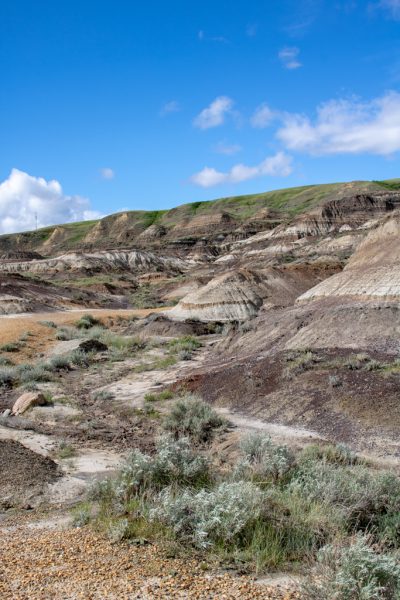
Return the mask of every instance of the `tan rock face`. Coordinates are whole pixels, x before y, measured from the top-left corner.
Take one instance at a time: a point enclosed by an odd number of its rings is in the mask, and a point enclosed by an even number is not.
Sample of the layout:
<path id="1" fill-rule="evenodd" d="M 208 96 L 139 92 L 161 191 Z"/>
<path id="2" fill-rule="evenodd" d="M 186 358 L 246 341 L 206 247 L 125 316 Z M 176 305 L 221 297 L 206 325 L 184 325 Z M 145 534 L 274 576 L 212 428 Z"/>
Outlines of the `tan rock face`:
<path id="1" fill-rule="evenodd" d="M 206 321 L 217 321 L 244 320 L 256 315 L 263 302 L 260 292 L 257 288 L 261 281 L 257 275 L 244 271 L 238 271 L 213 278 L 209 283 L 198 290 L 187 295 L 168 314 L 171 318 L 180 319 L 195 318 Z"/>
<path id="2" fill-rule="evenodd" d="M 180 271 L 188 267 L 183 260 L 172 257 L 159 257 L 152 253 L 144 251 L 134 250 L 123 251 L 121 250 L 114 250 L 108 251 L 88 253 L 68 253 L 54 258 L 21 262 L 4 263 L 0 264 L 0 271 L 9 273 L 30 272 L 42 272 L 83 270 L 108 271 L 116 270 L 134 272 L 138 272 L 171 269 Z"/>
<path id="3" fill-rule="evenodd" d="M 386 218 L 377 229 L 371 231 L 361 243 L 343 271 L 312 288 L 299 297 L 298 301 L 302 302 L 327 297 L 351 297 L 357 299 L 372 299 L 395 300 L 400 297 L 400 213 L 396 212 L 391 216 Z"/>
<path id="4" fill-rule="evenodd" d="M 46 400 L 44 396 L 41 392 L 24 392 L 16 401 L 13 406 L 12 410 L 12 414 L 16 416 L 22 414 L 32 407 L 37 406 L 42 406 L 46 404 Z"/>

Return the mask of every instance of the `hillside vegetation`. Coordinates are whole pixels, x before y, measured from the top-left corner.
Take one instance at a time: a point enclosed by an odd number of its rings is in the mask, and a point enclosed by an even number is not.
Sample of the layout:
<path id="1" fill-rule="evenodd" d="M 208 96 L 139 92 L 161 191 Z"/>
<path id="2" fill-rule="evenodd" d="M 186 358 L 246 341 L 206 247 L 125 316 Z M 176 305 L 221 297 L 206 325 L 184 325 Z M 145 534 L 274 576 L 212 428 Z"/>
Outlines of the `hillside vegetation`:
<path id="1" fill-rule="evenodd" d="M 179 239 L 191 234 L 190 227 L 197 228 L 204 226 L 209 218 L 211 225 L 215 225 L 217 216 L 223 215 L 231 219 L 231 224 L 243 225 L 247 223 L 270 220 L 277 224 L 327 202 L 350 195 L 385 192 L 400 189 L 400 180 L 366 181 L 303 186 L 255 194 L 222 198 L 209 201 L 189 203 L 168 210 L 134 211 L 113 214 L 102 219 L 56 225 L 29 232 L 0 235 L 0 249 L 7 252 L 15 250 L 36 250 L 45 255 L 50 255 L 53 250 L 66 251 L 88 248 L 122 247 L 134 242 L 138 244 L 148 244 L 149 238 L 141 235 L 152 227 L 155 231 L 151 233 L 166 240 Z"/>

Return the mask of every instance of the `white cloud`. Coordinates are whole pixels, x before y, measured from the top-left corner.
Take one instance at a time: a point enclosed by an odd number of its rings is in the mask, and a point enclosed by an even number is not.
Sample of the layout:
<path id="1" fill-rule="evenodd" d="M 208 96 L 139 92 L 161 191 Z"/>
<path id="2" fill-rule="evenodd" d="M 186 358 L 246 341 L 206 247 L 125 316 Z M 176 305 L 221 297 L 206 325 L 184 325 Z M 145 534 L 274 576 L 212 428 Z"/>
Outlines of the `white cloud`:
<path id="1" fill-rule="evenodd" d="M 228 144 L 224 142 L 220 142 L 214 147 L 214 151 L 220 154 L 227 155 L 232 155 L 238 153 L 242 149 L 240 145 L 238 144 Z"/>
<path id="2" fill-rule="evenodd" d="M 285 47 L 279 52 L 278 56 L 281 61 L 282 65 L 287 69 L 292 70 L 296 69 L 302 66 L 302 64 L 299 60 L 298 57 L 300 50 L 296 47 Z"/>
<path id="3" fill-rule="evenodd" d="M 59 182 L 55 180 L 46 181 L 45 179 L 31 176 L 17 169 L 13 169 L 7 179 L 0 183 L 0 233 L 9 233 L 34 229 L 36 225 L 36 214 L 39 227 L 61 223 L 92 219 L 100 217 L 100 213 L 90 210 L 90 204 L 88 200 L 79 196 L 71 196 L 65 195 Z"/>
<path id="4" fill-rule="evenodd" d="M 114 179 L 115 175 L 115 174 L 114 170 L 108 167 L 105 167 L 100 170 L 101 177 L 104 179 L 109 180 Z"/>
<path id="5" fill-rule="evenodd" d="M 259 164 L 253 167 L 242 164 L 238 164 L 234 166 L 227 172 L 220 172 L 213 168 L 206 167 L 201 171 L 195 174 L 191 178 L 191 182 L 199 186 L 207 188 L 224 183 L 237 183 L 258 177 L 265 176 L 279 176 L 286 177 L 293 171 L 291 166 L 292 158 L 284 152 L 279 152 L 273 156 L 267 158 Z"/>
<path id="6" fill-rule="evenodd" d="M 175 100 L 174 100 L 167 102 L 162 108 L 160 112 L 160 116 L 165 116 L 169 114 L 179 112 L 181 109 L 179 102 Z"/>
<path id="7" fill-rule="evenodd" d="M 219 96 L 206 108 L 202 110 L 193 122 L 195 126 L 201 129 L 206 129 L 218 126 L 223 124 L 226 115 L 231 112 L 233 105 L 233 100 L 226 96 Z"/>
<path id="8" fill-rule="evenodd" d="M 400 94 L 396 92 L 388 92 L 384 96 L 365 102 L 356 99 L 340 100 L 333 100 L 318 106 L 316 119 L 313 123 L 307 116 L 296 114 L 289 114 L 283 115 L 283 126 L 277 131 L 277 136 L 289 149 L 307 152 L 311 154 L 360 153 L 366 153 L 382 155 L 388 155 L 400 150 Z"/>
<path id="9" fill-rule="evenodd" d="M 251 118 L 251 125 L 256 128 L 265 128 L 271 123 L 275 116 L 273 112 L 265 102 L 259 106 L 257 108 Z"/>

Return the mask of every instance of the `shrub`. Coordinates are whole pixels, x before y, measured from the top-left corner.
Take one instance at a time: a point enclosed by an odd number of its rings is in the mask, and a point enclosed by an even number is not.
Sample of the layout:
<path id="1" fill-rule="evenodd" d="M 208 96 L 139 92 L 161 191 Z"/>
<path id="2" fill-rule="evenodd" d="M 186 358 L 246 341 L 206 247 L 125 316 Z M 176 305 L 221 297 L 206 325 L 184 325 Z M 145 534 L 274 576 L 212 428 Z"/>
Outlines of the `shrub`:
<path id="1" fill-rule="evenodd" d="M 174 397 L 174 393 L 170 390 L 166 389 L 158 393 L 149 393 L 145 394 L 144 399 L 147 402 L 155 402 L 159 401 L 172 399 Z"/>
<path id="2" fill-rule="evenodd" d="M 129 523 L 128 519 L 124 518 L 117 520 L 111 520 L 108 524 L 106 529 L 106 533 L 108 537 L 112 543 L 116 543 L 121 541 L 127 537 L 129 532 Z"/>
<path id="3" fill-rule="evenodd" d="M 82 367 L 88 367 L 90 363 L 89 357 L 88 353 L 85 352 L 79 349 L 76 349 L 69 353 L 68 357 L 71 364 L 75 366 Z"/>
<path id="4" fill-rule="evenodd" d="M 264 496 L 260 489 L 250 482 L 238 482 L 234 483 L 222 483 L 209 492 L 203 489 L 196 493 L 189 490 L 175 493 L 170 489 L 165 490 L 160 494 L 157 507 L 153 508 L 150 513 L 150 519 L 160 521 L 171 527 L 178 537 L 200 548 L 204 548 L 217 543 L 221 544 L 229 542 L 244 530 L 250 523 L 258 518 L 261 512 Z"/>
<path id="5" fill-rule="evenodd" d="M 91 510 L 89 504 L 83 504 L 73 509 L 72 516 L 72 525 L 75 527 L 82 527 L 86 525 L 90 522 L 91 518 Z"/>
<path id="6" fill-rule="evenodd" d="M 55 336 L 57 340 L 63 341 L 67 341 L 79 338 L 80 336 L 79 332 L 75 328 L 66 326 L 58 329 Z"/>
<path id="7" fill-rule="evenodd" d="M 51 369 L 56 370 L 69 370 L 70 368 L 70 360 L 68 356 L 69 355 L 58 355 L 51 358 L 48 363 Z"/>
<path id="8" fill-rule="evenodd" d="M 140 339 L 138 337 L 118 335 L 110 331 L 105 331 L 101 337 L 100 341 L 101 341 L 109 347 L 116 350 L 128 353 L 142 349 L 145 347 L 145 343 Z"/>
<path id="9" fill-rule="evenodd" d="M 104 326 L 96 325 L 89 329 L 87 335 L 86 334 L 87 339 L 93 339 L 100 340 L 103 336 L 105 332 L 105 330 Z"/>
<path id="10" fill-rule="evenodd" d="M 100 321 L 90 314 L 84 314 L 75 324 L 78 329 L 89 329 L 96 325 L 100 325 Z"/>
<path id="11" fill-rule="evenodd" d="M 357 465 L 352 467 L 332 464 L 324 461 L 316 461 L 310 460 L 304 462 L 297 471 L 288 486 L 290 490 L 299 493 L 313 501 L 319 501 L 327 505 L 334 505 L 340 510 L 348 526 L 348 527 L 375 529 L 382 515 L 392 514 L 400 510 L 400 478 L 388 472 L 382 472 L 374 473 L 362 466 Z"/>
<path id="12" fill-rule="evenodd" d="M 170 432 L 177 438 L 184 436 L 190 438 L 196 442 L 206 442 L 210 440 L 216 430 L 226 425 L 226 420 L 222 417 L 209 405 L 200 399 L 193 396 L 189 396 L 185 398 L 178 400 L 172 407 L 169 413 L 165 418 L 163 424 L 164 429 Z"/>
<path id="13" fill-rule="evenodd" d="M 355 453 L 345 444 L 340 443 L 335 445 L 328 445 L 324 446 L 314 445 L 307 446 L 303 451 L 301 456 L 301 460 L 305 460 L 324 461 L 330 463 L 344 465 L 353 465 L 359 463 L 359 459 Z"/>
<path id="14" fill-rule="evenodd" d="M 273 444 L 269 436 L 261 433 L 252 433 L 243 439 L 240 446 L 245 459 L 238 464 L 236 471 L 248 477 L 254 477 L 257 479 L 272 479 L 276 480 L 284 476 L 291 468 L 295 461 L 294 456 L 287 446 L 282 446 Z"/>
<path id="15" fill-rule="evenodd" d="M 12 387 L 16 381 L 16 372 L 14 368 L 10 367 L 1 367 L 0 370 L 0 386 L 8 387 Z"/>
<path id="16" fill-rule="evenodd" d="M 58 458 L 63 459 L 71 458 L 75 456 L 76 452 L 73 446 L 72 446 L 66 442 L 62 442 L 59 444 L 58 453 Z"/>
<path id="17" fill-rule="evenodd" d="M 178 356 L 179 360 L 183 361 L 187 361 L 192 359 L 193 358 L 193 354 L 191 351 L 187 350 L 181 350 L 178 354 Z"/>
<path id="18" fill-rule="evenodd" d="M 288 358 L 289 363 L 288 367 L 284 370 L 284 375 L 290 379 L 291 378 L 296 375 L 298 375 L 310 369 L 318 360 L 317 356 L 313 352 L 305 350 L 298 353 L 290 354 Z"/>
<path id="19" fill-rule="evenodd" d="M 39 325 L 40 324 L 47 327 L 56 329 L 57 328 L 57 324 L 53 321 L 45 320 L 41 321 L 39 321 Z"/>
<path id="20" fill-rule="evenodd" d="M 10 342 L 5 344 L 0 347 L 0 351 L 12 353 L 10 352 L 18 352 L 20 349 L 20 344 L 16 342 Z"/>
<path id="21" fill-rule="evenodd" d="M 0 366 L 11 366 L 14 364 L 8 357 L 0 356 Z"/>
<path id="22" fill-rule="evenodd" d="M 308 580 L 303 587 L 303 593 L 302 597 L 308 600 L 319 600 L 323 598 L 331 598 L 337 600 L 394 600 L 400 597 L 400 565 L 397 559 L 389 555 L 379 554 L 374 551 L 366 537 L 357 536 L 349 546 L 329 545 L 321 549 L 318 554 L 316 566 L 313 571 L 313 578 Z"/>
<path id="23" fill-rule="evenodd" d="M 17 369 L 19 381 L 24 384 L 35 382 L 46 382 L 51 381 L 52 375 L 49 367 L 46 363 L 42 364 L 39 363 L 35 365 L 23 364 L 19 365 L 16 369 Z"/>
<path id="24" fill-rule="evenodd" d="M 168 436 L 162 436 L 157 442 L 157 451 L 153 457 L 145 454 L 138 450 L 134 450 L 128 459 L 125 466 L 122 470 L 117 484 L 116 491 L 117 496 L 125 501 L 147 490 L 159 490 L 166 486 L 174 484 L 187 485 L 198 485 L 208 480 L 208 463 L 205 458 L 193 452 L 188 439 L 184 438 L 174 440 Z"/>
<path id="25" fill-rule="evenodd" d="M 194 336 L 187 335 L 182 337 L 171 340 L 168 344 L 170 352 L 178 354 L 183 351 L 192 352 L 197 349 L 202 345 L 200 341 Z"/>

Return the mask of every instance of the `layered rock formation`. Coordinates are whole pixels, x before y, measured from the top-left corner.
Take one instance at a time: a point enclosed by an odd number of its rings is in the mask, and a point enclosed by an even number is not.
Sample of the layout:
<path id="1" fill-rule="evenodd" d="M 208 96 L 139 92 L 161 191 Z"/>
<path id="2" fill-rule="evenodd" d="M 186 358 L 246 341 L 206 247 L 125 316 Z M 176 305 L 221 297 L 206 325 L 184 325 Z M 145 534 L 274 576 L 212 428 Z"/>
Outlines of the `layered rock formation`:
<path id="1" fill-rule="evenodd" d="M 53 258 L 39 260 L 6 262 L 0 263 L 0 271 L 10 273 L 28 272 L 37 273 L 46 273 L 54 271 L 90 271 L 94 272 L 123 271 L 138 273 L 146 271 L 159 271 L 168 270 L 179 273 L 187 269 L 189 264 L 181 259 L 172 257 L 161 257 L 149 252 L 133 250 L 129 251 L 108 251 L 92 253 L 69 253 Z"/>
<path id="2" fill-rule="evenodd" d="M 301 295 L 298 301 L 304 302 L 321 298 L 346 297 L 361 300 L 375 299 L 384 300 L 398 300 L 400 295 L 400 213 L 396 211 L 393 215 L 386 217 L 380 225 L 369 233 L 366 238 L 362 241 L 344 269 L 342 273 L 330 278 Z"/>

